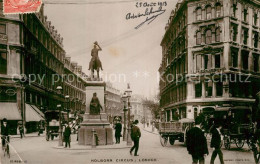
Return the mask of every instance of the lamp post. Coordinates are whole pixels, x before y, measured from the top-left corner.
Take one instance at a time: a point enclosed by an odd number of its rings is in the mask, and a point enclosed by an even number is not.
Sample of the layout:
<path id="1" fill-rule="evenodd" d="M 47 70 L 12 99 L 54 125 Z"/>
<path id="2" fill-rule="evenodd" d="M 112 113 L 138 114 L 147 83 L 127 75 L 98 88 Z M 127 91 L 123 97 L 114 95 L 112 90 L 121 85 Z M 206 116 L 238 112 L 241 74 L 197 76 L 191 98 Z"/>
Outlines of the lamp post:
<path id="1" fill-rule="evenodd" d="M 60 104 L 58 104 L 57 107 L 59 110 L 59 145 L 57 146 L 63 146 L 62 136 L 62 132 L 61 119 L 61 109 L 62 105 Z M 60 86 L 59 86 L 56 88 L 59 94 L 61 94 L 62 87 Z"/>
<path id="2" fill-rule="evenodd" d="M 125 92 L 123 96 L 122 97 L 122 98 L 124 105 L 123 111 L 124 113 L 124 122 L 123 137 L 123 141 L 126 141 L 126 113 L 127 109 L 126 106 L 127 96 Z"/>
<path id="3" fill-rule="evenodd" d="M 69 104 L 69 100 L 70 96 L 68 95 L 65 96 L 66 104 L 67 118 L 68 124 L 69 122 L 69 111 L 70 113 Z"/>
<path id="4" fill-rule="evenodd" d="M 132 142 L 130 134 L 131 133 L 130 124 L 130 109 L 131 107 L 130 102 L 131 94 L 132 92 L 130 88 L 130 84 L 128 82 L 127 88 L 126 92 L 125 90 L 128 100 L 128 131 L 127 140 L 127 144 L 128 146 L 132 145 Z"/>

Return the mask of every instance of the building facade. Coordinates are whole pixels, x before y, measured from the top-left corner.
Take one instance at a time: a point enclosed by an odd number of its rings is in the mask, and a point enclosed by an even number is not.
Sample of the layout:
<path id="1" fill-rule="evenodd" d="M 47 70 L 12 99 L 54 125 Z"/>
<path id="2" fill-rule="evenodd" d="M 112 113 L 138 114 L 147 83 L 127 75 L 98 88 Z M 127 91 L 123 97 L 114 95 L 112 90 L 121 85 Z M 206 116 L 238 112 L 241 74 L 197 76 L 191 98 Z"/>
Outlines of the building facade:
<path id="1" fill-rule="evenodd" d="M 119 116 L 121 116 L 123 119 L 123 112 L 124 104 L 121 98 L 122 96 L 122 95 L 119 89 L 116 89 L 110 82 L 106 82 L 105 95 L 105 110 L 108 116 L 109 121 L 112 123 L 114 119 L 114 117 Z"/>
<path id="2" fill-rule="evenodd" d="M 223 106 L 247 106 L 252 109 L 256 94 L 260 89 L 260 71 L 259 67 L 260 63 L 260 45 L 259 41 L 260 17 L 260 1 L 252 0 L 192 0 L 190 1 L 179 1 L 172 12 L 165 28 L 166 32 L 161 43 L 162 49 L 162 62 L 159 70 L 161 77 L 160 84 L 160 106 L 164 112 L 166 121 L 176 120 L 184 118 L 189 118 L 193 119 L 201 112 L 213 111 L 217 108 Z"/>
<path id="3" fill-rule="evenodd" d="M 62 111 L 65 107 L 65 95 L 67 83 L 64 83 L 64 71 L 68 72 L 67 66 L 64 70 L 65 55 L 65 51 L 63 47 L 63 39 L 54 27 L 44 14 L 43 4 L 40 12 L 35 14 L 3 15 L 2 1 L 0 3 L 0 92 L 0 119 L 7 118 L 12 126 L 12 133 L 16 133 L 17 122 L 21 120 L 26 127 L 27 132 L 36 131 L 36 123 L 40 120 L 44 119 L 44 112 L 47 110 L 56 110 L 58 104 L 62 104 Z M 74 96 L 83 100 L 84 95 L 81 80 L 80 84 L 72 84 L 78 86 L 74 89 L 79 91 L 79 96 Z M 61 92 L 55 88 L 59 86 L 62 88 Z"/>

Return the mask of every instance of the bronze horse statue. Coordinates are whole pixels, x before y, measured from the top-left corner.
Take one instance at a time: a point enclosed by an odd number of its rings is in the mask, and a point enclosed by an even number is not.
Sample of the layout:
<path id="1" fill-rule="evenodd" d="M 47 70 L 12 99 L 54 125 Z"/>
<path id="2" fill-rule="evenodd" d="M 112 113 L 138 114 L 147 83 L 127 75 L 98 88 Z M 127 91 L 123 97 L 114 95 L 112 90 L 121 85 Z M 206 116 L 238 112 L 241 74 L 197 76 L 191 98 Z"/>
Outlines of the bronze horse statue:
<path id="1" fill-rule="evenodd" d="M 100 60 L 98 55 L 98 51 L 101 51 L 102 50 L 100 46 L 99 46 L 97 42 L 95 42 L 94 45 L 94 47 L 91 52 L 91 56 L 92 56 L 91 60 L 89 64 L 89 70 L 91 70 L 91 75 L 94 79 L 94 72 L 96 69 L 97 73 L 97 78 L 99 78 L 99 71 L 100 69 L 103 70 L 101 61 Z"/>

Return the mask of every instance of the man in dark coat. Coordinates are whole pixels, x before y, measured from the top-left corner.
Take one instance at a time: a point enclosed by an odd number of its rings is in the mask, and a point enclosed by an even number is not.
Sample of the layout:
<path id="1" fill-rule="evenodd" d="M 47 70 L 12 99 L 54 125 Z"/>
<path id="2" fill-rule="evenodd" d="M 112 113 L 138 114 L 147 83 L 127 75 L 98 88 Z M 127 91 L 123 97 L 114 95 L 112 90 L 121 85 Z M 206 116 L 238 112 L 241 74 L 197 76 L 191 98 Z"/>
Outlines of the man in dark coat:
<path id="1" fill-rule="evenodd" d="M 135 120 L 133 124 L 133 126 L 131 130 L 131 138 L 134 143 L 133 147 L 130 149 L 130 153 L 132 156 L 132 152 L 135 148 L 135 151 L 134 156 L 140 156 L 137 154 L 139 147 L 139 140 L 141 136 L 141 133 L 139 127 L 136 125 L 140 122 L 137 120 Z"/>
<path id="2" fill-rule="evenodd" d="M 206 137 L 205 137 L 203 132 L 200 128 L 200 123 L 201 123 L 199 118 L 197 117 L 195 120 L 195 122 L 196 126 L 191 128 L 187 133 L 186 143 L 187 145 L 187 149 L 190 155 L 191 153 L 193 162 L 193 164 L 197 164 L 199 161 L 199 164 L 204 164 L 205 162 L 204 157 L 207 153 L 208 156 L 208 151 Z"/>
<path id="3" fill-rule="evenodd" d="M 121 133 L 122 129 L 122 125 L 118 120 L 117 123 L 115 125 L 115 133 L 116 145 L 118 143 L 119 145 L 120 141 Z"/>
<path id="4" fill-rule="evenodd" d="M 224 164 L 223 155 L 222 151 L 221 150 L 221 126 L 219 125 L 215 125 L 211 131 L 212 134 L 211 145 L 210 145 L 213 149 L 214 150 L 211 157 L 211 161 L 210 164 L 214 164 L 215 159 L 218 153 L 221 164 Z"/>
<path id="5" fill-rule="evenodd" d="M 70 149 L 70 141 L 71 129 L 68 124 L 65 124 L 64 138 L 65 142 L 65 149 L 68 145 Z"/>
<path id="6" fill-rule="evenodd" d="M 9 136 L 10 130 L 8 125 L 7 124 L 7 120 L 5 117 L 3 120 L 3 125 L 1 127 L 1 134 L 2 144 L 2 148 L 3 148 L 6 142 L 6 139 L 9 143 Z"/>

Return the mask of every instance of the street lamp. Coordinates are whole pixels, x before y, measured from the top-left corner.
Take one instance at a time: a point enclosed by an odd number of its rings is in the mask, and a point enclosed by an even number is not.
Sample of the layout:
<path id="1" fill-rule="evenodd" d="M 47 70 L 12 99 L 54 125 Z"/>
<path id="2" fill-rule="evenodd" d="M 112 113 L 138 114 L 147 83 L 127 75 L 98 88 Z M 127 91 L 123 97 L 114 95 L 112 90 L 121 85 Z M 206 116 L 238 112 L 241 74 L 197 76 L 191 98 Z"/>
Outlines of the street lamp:
<path id="1" fill-rule="evenodd" d="M 69 100 L 70 96 L 68 95 L 65 96 L 66 104 L 67 118 L 68 123 L 69 121 L 69 111 L 70 113 L 69 104 Z"/>
<path id="2" fill-rule="evenodd" d="M 122 100 L 124 104 L 123 112 L 124 110 L 124 122 L 123 137 L 123 141 L 126 141 L 126 112 L 127 110 L 126 105 L 127 97 L 126 92 L 125 92 L 122 97 Z"/>
<path id="3" fill-rule="evenodd" d="M 61 119 L 61 106 L 62 108 L 61 104 L 58 104 L 57 107 L 59 110 L 59 146 L 63 146 L 62 136 L 62 132 Z M 58 93 L 61 93 L 62 88 L 63 87 L 59 86 L 55 89 L 57 89 Z"/>
<path id="4" fill-rule="evenodd" d="M 130 84 L 128 82 L 127 88 L 126 92 L 125 90 L 128 100 L 128 130 L 127 141 L 127 145 L 130 145 L 128 146 L 132 145 L 132 142 L 130 134 L 131 133 L 130 129 L 131 131 L 130 126 L 130 107 L 131 109 L 130 100 L 132 92 L 130 88 Z"/>

